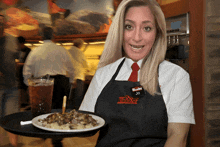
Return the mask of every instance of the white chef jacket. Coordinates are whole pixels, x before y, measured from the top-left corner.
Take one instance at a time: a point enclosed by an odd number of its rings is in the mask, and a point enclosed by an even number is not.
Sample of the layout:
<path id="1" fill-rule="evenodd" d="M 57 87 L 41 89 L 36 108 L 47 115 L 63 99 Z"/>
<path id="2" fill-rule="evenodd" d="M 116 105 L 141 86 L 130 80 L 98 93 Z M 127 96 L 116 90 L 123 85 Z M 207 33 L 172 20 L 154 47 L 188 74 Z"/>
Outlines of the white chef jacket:
<path id="1" fill-rule="evenodd" d="M 39 77 L 47 75 L 47 74 L 52 75 L 63 75 L 67 77 L 70 77 L 70 83 L 74 83 L 77 78 L 78 68 L 74 67 L 73 63 L 76 62 L 64 47 L 56 45 L 55 43 L 50 40 L 44 40 L 44 44 L 36 48 L 30 52 L 28 56 L 24 65 L 23 71 L 24 81 L 26 85 L 28 85 L 28 81 L 27 81 L 31 76 L 32 75 L 35 77 Z"/>
<path id="2" fill-rule="evenodd" d="M 190 80 L 189 75 L 184 69 L 177 65 L 167 61 L 163 61 L 159 66 L 159 84 L 164 101 L 167 109 L 168 121 L 169 123 L 173 122 L 180 123 L 186 123 L 195 124 L 193 105 L 192 98 L 192 92 Z M 95 111 L 95 105 L 98 97 L 103 89 L 110 80 L 115 72 L 118 66 L 124 58 L 121 58 L 115 62 L 97 70 L 94 76 L 86 93 L 82 103 L 80 107 L 80 111 L 81 110 L 93 112 Z M 133 63 L 132 59 L 126 58 L 126 59 L 117 76 L 115 80 L 122 81 L 128 79 L 132 71 L 131 66 Z M 140 60 L 137 62 L 140 68 L 143 60 Z M 137 74 L 140 75 L 140 69 Z"/>
<path id="3" fill-rule="evenodd" d="M 80 49 L 74 46 L 73 46 L 68 50 L 71 55 L 73 58 L 74 59 L 79 63 L 77 64 L 74 63 L 74 65 L 79 71 L 78 75 L 82 78 L 79 78 L 84 81 L 85 80 L 85 76 L 86 70 L 88 67 L 88 66 L 85 55 L 84 54 Z"/>

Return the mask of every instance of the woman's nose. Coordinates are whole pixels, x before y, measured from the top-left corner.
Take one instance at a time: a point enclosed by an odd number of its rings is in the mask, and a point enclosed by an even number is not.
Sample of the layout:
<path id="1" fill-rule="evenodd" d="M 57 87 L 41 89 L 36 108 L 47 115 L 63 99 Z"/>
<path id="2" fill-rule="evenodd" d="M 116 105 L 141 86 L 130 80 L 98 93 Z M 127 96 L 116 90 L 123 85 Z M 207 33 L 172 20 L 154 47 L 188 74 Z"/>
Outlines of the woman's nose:
<path id="1" fill-rule="evenodd" d="M 133 40 L 137 42 L 141 41 L 142 39 L 142 34 L 140 29 L 135 29 L 133 36 Z"/>

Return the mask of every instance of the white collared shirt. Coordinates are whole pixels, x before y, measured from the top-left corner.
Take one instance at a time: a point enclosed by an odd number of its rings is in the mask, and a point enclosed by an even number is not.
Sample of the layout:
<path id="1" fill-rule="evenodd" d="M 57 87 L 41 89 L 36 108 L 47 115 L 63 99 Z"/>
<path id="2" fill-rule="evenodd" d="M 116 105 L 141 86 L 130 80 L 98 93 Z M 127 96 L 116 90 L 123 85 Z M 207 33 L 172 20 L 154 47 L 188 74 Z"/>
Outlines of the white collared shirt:
<path id="1" fill-rule="evenodd" d="M 195 124 L 194 113 L 193 109 L 192 94 L 191 84 L 190 82 L 189 75 L 184 69 L 179 66 L 167 61 L 163 61 L 159 66 L 159 83 L 164 101 L 167 109 L 168 119 L 168 123 L 172 122 L 185 123 Z M 97 70 L 94 76 L 86 93 L 82 103 L 79 110 L 94 112 L 96 102 L 98 97 L 103 89 L 110 80 L 117 69 L 118 66 L 124 58 L 121 58 L 115 62 Z M 130 59 L 126 58 L 126 59 L 117 76 L 115 80 L 121 81 L 128 80 L 129 77 L 132 71 L 131 66 L 134 62 Z M 137 62 L 140 67 L 143 60 Z M 138 73 L 140 75 L 140 69 Z"/>
<path id="2" fill-rule="evenodd" d="M 32 75 L 35 77 L 39 77 L 47 75 L 47 74 L 52 75 L 58 75 L 56 74 L 63 75 L 69 77 L 70 77 L 70 82 L 73 83 L 78 77 L 77 78 L 77 73 L 79 73 L 77 67 L 74 67 L 74 62 L 76 62 L 69 53 L 66 49 L 61 46 L 56 45 L 55 43 L 50 40 L 44 40 L 44 44 L 36 48 L 30 52 L 28 56 L 24 65 L 23 71 L 24 81 L 26 85 L 28 85 L 28 81 L 27 83 L 28 78 Z"/>
<path id="3" fill-rule="evenodd" d="M 78 62 L 78 64 L 74 63 L 74 67 L 75 65 L 76 67 L 79 71 L 78 76 L 79 74 L 80 78 L 77 78 L 82 80 L 85 81 L 85 79 L 86 69 L 88 68 L 88 64 L 86 60 L 86 58 L 83 52 L 78 48 L 74 46 L 72 46 L 68 51 L 71 55 L 73 58 L 74 59 Z"/>

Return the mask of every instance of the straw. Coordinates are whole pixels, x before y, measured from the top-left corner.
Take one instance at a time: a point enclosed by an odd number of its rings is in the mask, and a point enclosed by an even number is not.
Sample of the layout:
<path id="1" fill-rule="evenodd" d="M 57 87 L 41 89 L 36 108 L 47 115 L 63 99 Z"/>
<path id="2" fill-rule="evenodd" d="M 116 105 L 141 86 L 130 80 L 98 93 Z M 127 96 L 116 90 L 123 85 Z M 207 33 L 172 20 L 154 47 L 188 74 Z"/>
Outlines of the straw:
<path id="1" fill-rule="evenodd" d="M 47 74 L 47 82 L 49 80 L 50 76 L 51 75 Z"/>
<path id="2" fill-rule="evenodd" d="M 45 82 L 46 83 L 47 83 L 50 77 L 50 75 L 48 73 L 46 76 L 47 78 Z"/>
<path id="3" fill-rule="evenodd" d="M 72 85 L 71 83 L 69 95 L 68 99 L 70 100 L 71 98 L 72 89 Z"/>
<path id="4" fill-rule="evenodd" d="M 65 113 L 66 105 L 66 101 L 67 97 L 65 96 L 64 95 L 63 100 L 62 113 L 63 115 Z"/>

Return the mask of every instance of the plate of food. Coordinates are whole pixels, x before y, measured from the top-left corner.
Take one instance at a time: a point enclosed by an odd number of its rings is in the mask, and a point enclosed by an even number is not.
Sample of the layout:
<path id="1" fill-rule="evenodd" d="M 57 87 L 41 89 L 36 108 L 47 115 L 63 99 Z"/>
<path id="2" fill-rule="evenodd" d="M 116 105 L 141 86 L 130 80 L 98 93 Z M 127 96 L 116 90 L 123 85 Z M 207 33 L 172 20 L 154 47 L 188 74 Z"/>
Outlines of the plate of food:
<path id="1" fill-rule="evenodd" d="M 66 112 L 64 113 L 58 112 L 46 114 L 41 115 L 36 117 L 32 119 L 32 124 L 36 127 L 47 131 L 58 132 L 86 132 L 96 130 L 104 126 L 105 124 L 105 120 L 99 116 L 93 113 L 81 111 L 71 110 L 70 112 Z"/>

